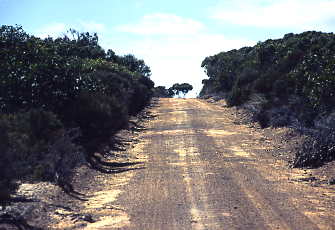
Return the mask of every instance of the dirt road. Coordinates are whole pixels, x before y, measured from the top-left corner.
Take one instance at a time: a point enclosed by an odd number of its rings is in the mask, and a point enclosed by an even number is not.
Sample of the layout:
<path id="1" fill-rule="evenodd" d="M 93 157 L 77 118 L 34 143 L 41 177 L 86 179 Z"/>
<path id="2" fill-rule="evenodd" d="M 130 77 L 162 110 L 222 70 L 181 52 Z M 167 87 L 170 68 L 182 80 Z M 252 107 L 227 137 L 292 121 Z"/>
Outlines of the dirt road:
<path id="1" fill-rule="evenodd" d="M 143 169 L 124 173 L 115 177 L 116 182 L 111 182 L 108 193 L 102 191 L 104 198 L 97 201 L 112 202 L 114 209 L 113 214 L 104 218 L 97 222 L 87 226 L 88 229 L 134 229 L 138 230 L 181 229 L 229 229 L 295 229 L 299 230 L 320 229 L 335 229 L 335 216 L 333 208 L 335 200 L 335 189 L 328 186 L 312 186 L 308 183 L 303 183 L 300 179 L 308 176 L 308 171 L 296 169 L 289 169 L 285 163 L 267 154 L 264 150 L 272 148 L 265 138 L 256 130 L 243 125 L 234 124 L 231 110 L 207 103 L 197 99 L 161 99 L 158 105 L 152 112 L 157 115 L 156 119 L 150 122 L 147 130 L 141 133 L 140 143 L 131 151 L 135 151 L 146 159 Z"/>

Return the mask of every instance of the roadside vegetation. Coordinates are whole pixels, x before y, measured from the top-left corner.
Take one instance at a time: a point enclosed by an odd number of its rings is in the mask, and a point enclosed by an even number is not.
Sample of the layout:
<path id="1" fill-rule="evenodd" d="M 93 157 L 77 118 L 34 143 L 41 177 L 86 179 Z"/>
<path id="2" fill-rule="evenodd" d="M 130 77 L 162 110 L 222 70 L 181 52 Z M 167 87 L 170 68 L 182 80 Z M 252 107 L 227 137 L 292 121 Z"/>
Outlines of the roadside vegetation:
<path id="1" fill-rule="evenodd" d="M 174 93 L 171 88 L 168 88 L 168 89 L 164 86 L 158 86 L 154 88 L 154 92 L 153 96 L 155 97 L 162 98 L 172 98 L 174 95 Z"/>
<path id="2" fill-rule="evenodd" d="M 18 187 L 19 182 L 52 181 L 66 189 L 71 188 L 71 180 L 74 168 L 87 161 L 92 167 L 96 161 L 94 153 L 103 149 L 108 153 L 108 146 L 113 144 L 113 135 L 119 130 L 128 126 L 128 118 L 138 113 L 149 103 L 153 93 L 154 82 L 149 79 L 151 73 L 150 69 L 143 60 L 138 59 L 132 55 L 118 56 L 111 50 L 105 51 L 99 46 L 97 34 L 83 33 L 71 30 L 62 37 L 41 39 L 28 34 L 19 26 L 12 26 L 2 25 L 0 29 L 0 199 L 0 205 L 4 205 L 11 200 L 11 196 Z"/>
<path id="3" fill-rule="evenodd" d="M 262 127 L 274 126 L 272 127 L 290 126 L 308 137 L 297 152 L 293 167 L 316 167 L 335 159 L 335 34 L 310 31 L 299 34 L 286 34 L 282 39 L 270 40 L 260 42 L 253 47 L 245 47 L 238 50 L 233 50 L 208 57 L 201 63 L 209 78 L 203 81 L 203 88 L 199 96 L 218 95 L 226 99 L 228 106 L 240 106 L 252 112 L 253 119 L 259 122 Z"/>

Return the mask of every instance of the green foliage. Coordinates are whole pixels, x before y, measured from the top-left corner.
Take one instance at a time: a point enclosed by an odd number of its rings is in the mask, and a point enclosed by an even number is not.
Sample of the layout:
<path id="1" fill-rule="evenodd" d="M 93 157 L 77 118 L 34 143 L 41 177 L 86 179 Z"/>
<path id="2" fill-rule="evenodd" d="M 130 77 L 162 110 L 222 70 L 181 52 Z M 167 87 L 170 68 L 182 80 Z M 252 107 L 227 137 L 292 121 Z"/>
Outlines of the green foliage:
<path id="1" fill-rule="evenodd" d="M 113 62 L 125 67 L 130 71 L 136 73 L 137 73 L 145 77 L 149 77 L 151 76 L 151 72 L 150 67 L 147 66 L 143 60 L 139 59 L 137 59 L 134 55 L 130 54 L 122 56 L 117 56 L 114 51 L 110 50 L 108 50 L 106 56 L 106 60 Z"/>
<path id="2" fill-rule="evenodd" d="M 167 90 L 165 86 L 158 86 L 154 88 L 154 91 L 153 96 L 155 97 L 166 98 L 170 98 L 174 96 L 174 93 L 171 88 L 168 89 Z"/>
<path id="3" fill-rule="evenodd" d="M 227 104 L 230 106 L 235 106 L 240 105 L 245 101 L 247 100 L 249 96 L 249 92 L 245 90 L 243 90 L 236 84 L 232 89 L 228 97 L 227 98 Z"/>
<path id="4" fill-rule="evenodd" d="M 242 105 L 252 110 L 253 115 L 262 126 L 284 126 L 288 125 L 315 129 L 303 145 L 301 151 L 298 151 L 294 166 L 315 166 L 334 159 L 334 128 L 315 128 L 315 124 L 320 116 L 326 116 L 335 112 L 335 35 L 331 33 L 325 33 L 310 31 L 299 34 L 287 34 L 281 39 L 260 42 L 253 47 L 245 47 L 238 50 L 233 50 L 205 58 L 202 64 L 209 78 L 203 81 L 203 88 L 199 96 L 210 94 L 226 95 L 227 102 L 229 106 Z M 257 104 L 257 108 L 249 104 L 255 104 L 255 95 L 263 95 L 263 99 Z"/>
<path id="5" fill-rule="evenodd" d="M 322 165 L 327 162 L 335 160 L 335 129 L 324 129 L 318 130 L 313 132 L 304 142 L 301 149 L 296 152 L 296 156 L 292 164 L 294 168 L 295 167 L 317 167 Z"/>
<path id="6" fill-rule="evenodd" d="M 48 151 L 49 144 L 56 140 L 63 129 L 62 124 L 55 114 L 51 112 L 40 110 L 42 109 L 32 109 L 28 111 L 14 114 L 4 114 L 0 116 L 0 121 L 1 137 L 4 138 L 0 148 L 2 162 L 6 162 L 5 171 L 2 175 L 6 175 L 10 178 L 33 179 L 46 179 L 53 175 L 44 175 L 38 178 L 32 178 L 40 166 L 44 164 Z"/>
<path id="7" fill-rule="evenodd" d="M 128 120 L 128 116 L 127 109 L 124 104 L 119 100 L 114 97 L 110 97 L 96 93 L 82 93 L 69 109 L 70 110 L 65 112 L 68 114 L 67 118 L 70 118 L 71 122 L 75 122 L 75 126 L 80 127 L 86 142 L 93 138 L 109 137 L 118 130 L 125 127 Z"/>
<path id="8" fill-rule="evenodd" d="M 238 105 L 246 102 L 250 99 L 247 95 L 260 93 L 266 95 L 270 102 L 279 98 L 284 105 L 290 96 L 295 95 L 306 98 L 306 107 L 311 106 L 318 111 L 331 111 L 335 104 L 334 90 L 335 86 L 335 48 L 334 44 L 335 35 L 331 33 L 311 32 L 305 32 L 297 35 L 291 34 L 285 35 L 283 39 L 271 40 L 260 42 L 255 47 L 245 47 L 238 50 L 223 52 L 205 59 L 202 64 L 210 80 L 203 81 L 204 86 L 200 95 L 204 95 L 207 92 L 216 92 L 225 93 L 231 102 L 230 105 Z"/>
<path id="9" fill-rule="evenodd" d="M 105 51 L 99 46 L 97 34 L 80 33 L 72 29 L 64 36 L 56 39 L 50 38 L 42 39 L 29 35 L 19 26 L 8 26 L 2 25 L 0 29 L 0 121 L 1 141 L 0 146 L 1 170 L 0 187 L 11 184 L 15 179 L 21 178 L 54 181 L 55 174 L 60 175 L 59 165 L 71 171 L 77 164 L 69 159 L 78 159 L 78 151 L 85 152 L 87 157 L 97 149 L 100 142 L 106 141 L 118 130 L 127 126 L 128 115 L 134 115 L 144 108 L 149 102 L 152 96 L 154 84 L 149 77 L 151 73 L 150 69 L 143 60 L 138 59 L 132 55 L 118 56 L 111 50 Z"/>
<path id="10" fill-rule="evenodd" d="M 187 83 L 181 83 L 183 84 L 175 83 L 170 89 L 174 94 L 175 95 L 180 95 L 181 92 L 184 96 L 184 98 L 186 94 L 193 89 L 193 86 Z"/>

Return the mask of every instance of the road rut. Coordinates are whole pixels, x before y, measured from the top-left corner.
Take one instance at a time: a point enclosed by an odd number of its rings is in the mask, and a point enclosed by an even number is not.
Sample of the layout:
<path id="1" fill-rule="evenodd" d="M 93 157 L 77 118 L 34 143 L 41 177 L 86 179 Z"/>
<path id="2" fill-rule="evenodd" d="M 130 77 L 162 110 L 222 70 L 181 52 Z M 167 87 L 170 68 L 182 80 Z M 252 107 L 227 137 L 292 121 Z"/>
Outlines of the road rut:
<path id="1" fill-rule="evenodd" d="M 131 172 L 131 178 L 121 185 L 117 186 L 118 195 L 113 204 L 122 210 L 121 220 L 115 224 L 109 223 L 98 225 L 97 229 L 135 229 L 139 230 L 174 229 L 259 229 L 295 229 L 299 230 L 320 229 L 335 229 L 335 218 L 332 206 L 334 202 L 335 192 L 327 187 L 313 187 L 306 183 L 297 182 L 296 178 L 303 176 L 303 170 L 295 169 L 289 169 L 285 163 L 267 154 L 264 150 L 271 147 L 263 137 L 261 133 L 244 125 L 235 124 L 230 109 L 210 104 L 198 99 L 160 99 L 157 106 L 151 111 L 157 116 L 155 120 L 150 121 L 148 129 L 140 135 L 142 154 L 148 157 L 143 169 Z"/>

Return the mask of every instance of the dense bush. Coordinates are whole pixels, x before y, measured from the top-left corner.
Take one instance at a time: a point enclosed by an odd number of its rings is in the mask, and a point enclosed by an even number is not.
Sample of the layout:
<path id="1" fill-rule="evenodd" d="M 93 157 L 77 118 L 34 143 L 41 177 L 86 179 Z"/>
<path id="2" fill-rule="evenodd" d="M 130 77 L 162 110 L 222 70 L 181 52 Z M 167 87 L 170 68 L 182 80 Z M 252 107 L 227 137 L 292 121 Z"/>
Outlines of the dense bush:
<path id="1" fill-rule="evenodd" d="M 168 89 L 164 86 L 158 86 L 154 88 L 154 91 L 153 95 L 154 97 L 165 98 L 170 98 L 174 96 L 174 93 L 171 88 Z"/>
<path id="2" fill-rule="evenodd" d="M 303 143 L 301 148 L 296 152 L 296 157 L 293 162 L 293 166 L 298 167 L 317 167 L 327 162 L 335 160 L 335 112 L 325 115 L 323 114 L 318 116 L 314 123 L 313 129 L 308 129 L 304 128 L 303 133 L 308 135 L 306 139 Z M 299 126 L 298 129 L 302 129 Z"/>
<path id="3" fill-rule="evenodd" d="M 132 55 L 118 56 L 111 50 L 105 51 L 99 46 L 97 34 L 82 33 L 72 30 L 62 37 L 56 39 L 50 38 L 42 39 L 29 35 L 19 26 L 0 26 L 0 130 L 1 134 L 0 153 L 1 163 L 0 193 L 13 184 L 11 191 L 15 189 L 15 180 L 20 179 L 59 181 L 71 174 L 71 170 L 80 163 L 83 155 L 87 158 L 97 150 L 99 144 L 109 140 L 114 133 L 127 125 L 128 116 L 134 115 L 143 109 L 149 102 L 152 96 L 154 84 L 150 79 L 150 68 L 145 63 Z"/>
<path id="4" fill-rule="evenodd" d="M 214 56 L 208 57 L 203 61 L 202 65 L 205 69 L 210 79 L 204 82 L 204 87 L 201 94 L 202 96 L 208 88 L 212 88 L 216 91 L 225 91 L 227 95 L 231 94 L 231 104 L 235 105 L 243 103 L 249 99 L 248 95 L 255 93 L 262 93 L 272 100 L 276 97 L 280 97 L 283 102 L 291 95 L 296 95 L 307 98 L 306 103 L 312 106 L 315 110 L 322 111 L 330 111 L 335 104 L 334 90 L 335 84 L 335 70 L 334 66 L 335 62 L 335 35 L 331 33 L 311 32 L 307 32 L 297 35 L 291 34 L 285 35 L 284 39 L 270 40 L 259 42 L 255 47 L 247 47 L 237 50 L 220 53 Z"/>
<path id="5" fill-rule="evenodd" d="M 313 130 L 304 142 L 301 148 L 296 152 L 296 156 L 293 162 L 293 167 L 317 167 L 322 165 L 327 162 L 335 160 L 335 129 L 322 129 L 320 130 Z"/>
<path id="6" fill-rule="evenodd" d="M 217 54 L 206 58 L 202 63 L 209 78 L 203 81 L 204 85 L 200 95 L 213 94 L 225 95 L 229 106 L 242 105 L 247 108 L 251 108 L 255 118 L 264 126 L 282 126 L 296 124 L 310 128 L 315 128 L 315 123 L 319 116 L 324 116 L 335 111 L 335 35 L 331 33 L 325 33 L 311 31 L 298 34 L 287 34 L 281 39 L 260 42 L 253 47 L 246 47 Z M 324 144 L 317 144 L 320 148 L 319 150 L 305 148 L 306 152 L 327 151 L 321 150 L 329 147 L 329 141 L 325 141 Z M 319 129 L 318 134 L 313 134 L 312 139 L 319 143 L 326 132 Z M 257 109 L 251 104 L 255 104 L 255 95 L 263 95 L 261 103 L 257 103 Z M 320 158 L 322 162 L 331 158 L 325 153 L 324 158 L 317 154 L 310 154 Z M 297 163 L 294 165 L 307 165 L 315 159 L 304 163 Z M 307 159 L 306 154 L 298 154 Z"/>
<path id="7" fill-rule="evenodd" d="M 0 167 L 5 171 L 1 176 L 7 175 L 7 178 L 17 178 L 29 180 L 53 180 L 54 173 L 49 171 L 51 165 L 47 165 L 49 154 L 49 146 L 57 140 L 62 135 L 63 127 L 60 121 L 55 114 L 39 109 L 32 109 L 28 111 L 12 114 L 2 114 L 0 117 L 1 141 L 2 140 L 0 148 L 1 154 L 1 163 L 5 163 L 4 167 Z M 72 152 L 67 153 L 72 155 Z"/>
<path id="8" fill-rule="evenodd" d="M 91 139 L 98 138 L 103 138 L 107 139 L 113 134 L 120 129 L 125 127 L 128 120 L 128 116 L 127 109 L 123 102 L 119 101 L 116 97 L 110 97 L 96 93 L 82 93 L 69 109 L 67 112 L 70 115 L 65 118 L 69 118 L 75 124 L 72 126 L 76 126 L 80 127 L 83 135 L 83 144 L 87 144 Z"/>

